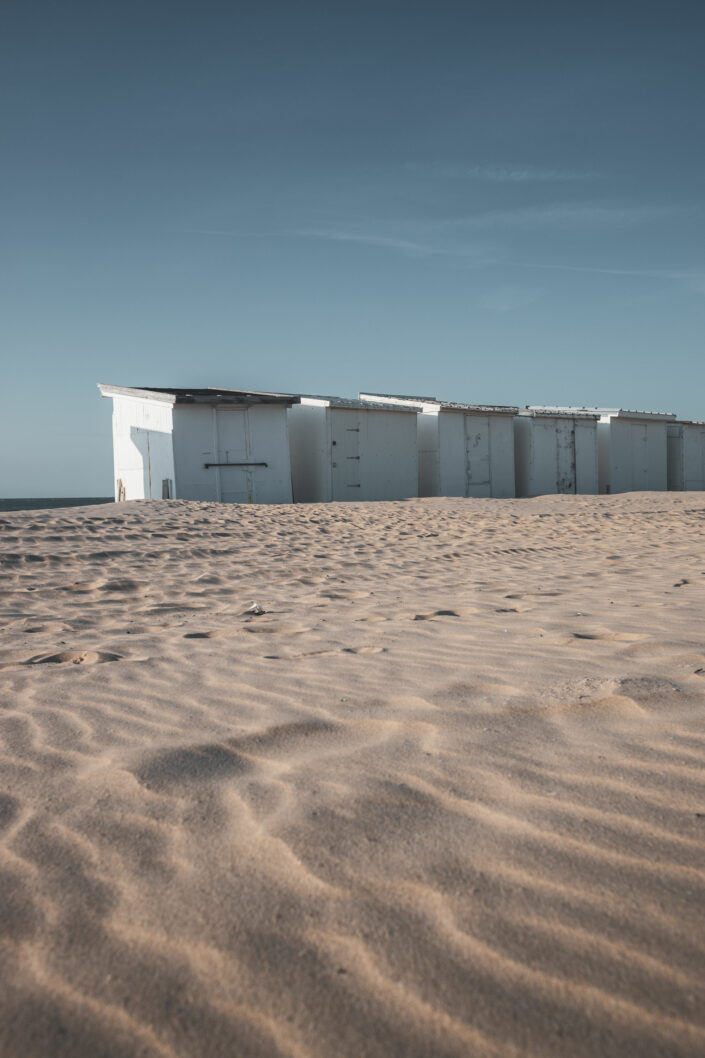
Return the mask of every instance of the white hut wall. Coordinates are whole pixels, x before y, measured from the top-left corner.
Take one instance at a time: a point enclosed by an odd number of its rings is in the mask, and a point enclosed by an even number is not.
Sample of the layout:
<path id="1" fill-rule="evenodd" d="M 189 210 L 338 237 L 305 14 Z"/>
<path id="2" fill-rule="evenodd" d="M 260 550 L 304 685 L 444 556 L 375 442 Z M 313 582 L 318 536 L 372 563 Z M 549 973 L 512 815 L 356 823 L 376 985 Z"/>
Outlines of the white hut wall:
<path id="1" fill-rule="evenodd" d="M 174 447 L 177 494 L 180 498 L 207 501 L 250 503 L 288 503 L 292 500 L 290 456 L 285 406 L 276 404 L 245 406 L 185 404 L 174 407 Z"/>
<path id="2" fill-rule="evenodd" d="M 661 491 L 667 489 L 667 422 L 657 420 L 635 420 L 612 417 L 610 421 L 610 444 L 611 454 L 610 477 L 610 492 L 615 493 L 645 490 Z"/>
<path id="3" fill-rule="evenodd" d="M 115 497 L 130 500 L 160 498 L 174 495 L 174 483 L 175 479 L 172 434 L 173 425 L 171 404 L 167 402 L 123 396 L 113 396 L 113 437 Z"/>
<path id="4" fill-rule="evenodd" d="M 418 412 L 417 417 L 417 432 L 419 496 L 436 496 L 440 494 L 439 464 L 439 414 L 437 409 L 430 412 Z"/>
<path id="5" fill-rule="evenodd" d="M 392 500 L 418 496 L 417 413 L 332 407 L 328 409 L 331 428 L 332 500 Z"/>
<path id="6" fill-rule="evenodd" d="M 599 489 L 598 458 L 598 442 L 597 421 L 589 419 L 575 419 L 574 424 L 575 468 L 575 492 L 582 494 L 596 494 Z"/>
<path id="7" fill-rule="evenodd" d="M 328 408 L 320 405 L 294 404 L 289 410 L 288 417 L 293 493 L 294 502 L 325 502 L 331 499 L 331 490 L 330 425 L 328 419 Z"/>

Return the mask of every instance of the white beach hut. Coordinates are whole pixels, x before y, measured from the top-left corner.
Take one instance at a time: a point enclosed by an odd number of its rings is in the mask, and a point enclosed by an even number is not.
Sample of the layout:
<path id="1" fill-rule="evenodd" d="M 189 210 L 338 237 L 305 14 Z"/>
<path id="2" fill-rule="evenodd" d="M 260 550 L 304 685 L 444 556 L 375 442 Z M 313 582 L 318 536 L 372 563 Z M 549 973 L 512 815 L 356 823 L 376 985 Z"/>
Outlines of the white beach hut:
<path id="1" fill-rule="evenodd" d="M 675 419 L 675 414 L 634 411 L 619 409 L 596 409 L 600 415 L 598 430 L 600 493 L 617 493 L 646 490 L 664 491 L 668 488 L 667 459 L 667 423 Z"/>
<path id="2" fill-rule="evenodd" d="M 340 398 L 301 395 L 289 410 L 289 426 L 294 502 L 318 502 L 356 500 L 395 500 L 418 496 L 418 459 L 416 445 L 416 413 L 414 409 L 373 405 L 363 401 Z"/>
<path id="3" fill-rule="evenodd" d="M 667 422 L 676 420 L 675 414 L 638 411 L 600 407 L 570 408 L 557 409 L 564 413 L 597 415 L 599 493 L 616 493 L 645 490 L 663 491 L 667 489 Z"/>
<path id="4" fill-rule="evenodd" d="M 597 415 L 568 409 L 528 407 L 521 410 L 514 420 L 516 483 L 516 496 L 529 497 L 548 494 L 595 494 L 598 490 Z"/>
<path id="5" fill-rule="evenodd" d="M 419 458 L 419 496 L 510 497 L 515 496 L 515 477 L 513 421 L 518 409 L 514 407 L 447 402 L 432 398 L 381 394 L 359 393 L 361 400 L 417 408 L 417 439 Z"/>
<path id="6" fill-rule="evenodd" d="M 705 423 L 679 420 L 667 423 L 667 477 L 669 490 L 682 491 L 705 491 Z"/>
<path id="7" fill-rule="evenodd" d="M 99 384 L 101 395 L 113 399 L 113 432 L 115 499 L 178 498 L 192 500 L 244 503 L 290 503 L 292 498 L 287 409 L 299 399 L 292 395 L 235 390 L 125 387 Z"/>

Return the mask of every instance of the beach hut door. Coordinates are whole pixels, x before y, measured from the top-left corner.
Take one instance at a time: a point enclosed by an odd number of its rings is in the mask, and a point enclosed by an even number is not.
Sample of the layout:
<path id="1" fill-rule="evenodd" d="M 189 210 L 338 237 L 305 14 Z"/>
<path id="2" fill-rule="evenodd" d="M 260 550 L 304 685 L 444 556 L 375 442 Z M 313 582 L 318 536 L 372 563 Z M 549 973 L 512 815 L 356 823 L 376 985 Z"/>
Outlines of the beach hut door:
<path id="1" fill-rule="evenodd" d="M 557 419 L 556 424 L 556 438 L 557 472 L 556 491 L 560 494 L 574 494 L 576 490 L 575 432 L 574 422 L 570 419 Z"/>
<path id="2" fill-rule="evenodd" d="M 215 411 L 217 464 L 213 467 L 219 487 L 218 501 L 233 503 L 251 503 L 256 502 L 254 479 L 254 466 L 249 465 L 252 461 L 248 415 L 247 409 L 219 407 Z"/>
<path id="3" fill-rule="evenodd" d="M 466 415 L 465 420 L 466 480 L 466 496 L 490 496 L 489 418 L 484 416 Z"/>
<path id="4" fill-rule="evenodd" d="M 334 408 L 331 417 L 331 476 L 333 500 L 354 500 L 360 498 L 361 479 L 360 470 L 360 440 L 361 422 L 358 413 Z"/>
<path id="5" fill-rule="evenodd" d="M 632 466 L 632 491 L 649 490 L 648 442 L 648 426 L 644 423 L 632 423 L 630 428 L 631 438 Z"/>

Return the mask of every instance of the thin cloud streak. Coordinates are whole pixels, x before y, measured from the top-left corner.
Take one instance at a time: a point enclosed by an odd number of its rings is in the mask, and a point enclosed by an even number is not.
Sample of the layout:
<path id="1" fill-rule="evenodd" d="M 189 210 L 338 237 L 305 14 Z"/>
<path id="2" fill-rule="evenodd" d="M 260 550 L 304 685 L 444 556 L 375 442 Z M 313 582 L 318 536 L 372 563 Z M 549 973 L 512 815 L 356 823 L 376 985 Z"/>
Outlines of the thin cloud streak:
<path id="1" fill-rule="evenodd" d="M 437 163 L 428 165 L 410 165 L 410 169 L 415 172 L 424 173 L 444 179 L 478 181 L 494 183 L 554 183 L 592 181 L 603 180 L 602 174 L 592 170 L 569 170 L 557 168 L 545 168 L 523 165 L 443 163 Z"/>
<path id="2" fill-rule="evenodd" d="M 545 227 L 563 227 L 633 225 L 702 214 L 700 206 L 653 205 L 635 206 L 586 202 L 582 203 L 556 203 L 543 206 L 520 207 L 506 210 L 493 210 L 451 219 L 444 223 L 446 227 L 493 229 L 531 229 Z"/>
<path id="3" fill-rule="evenodd" d="M 281 234 L 307 239 L 320 239 L 330 242 L 342 242 L 355 243 L 369 247 L 376 247 L 382 250 L 394 250 L 423 257 L 459 257 L 477 260 L 482 258 L 482 251 L 468 248 L 457 249 L 421 242 L 373 233 L 364 233 L 322 229 L 295 229 Z"/>
<path id="4" fill-rule="evenodd" d="M 705 282 L 705 272 L 693 272 L 655 269 L 653 270 L 614 268 L 593 266 L 570 265 L 561 263 L 545 263 L 512 261 L 506 260 L 502 262 L 506 266 L 536 270 L 549 270 L 630 277 L 662 279 L 679 282 L 688 282 L 701 283 Z"/>
<path id="5" fill-rule="evenodd" d="M 443 257 L 472 262 L 478 267 L 490 267 L 497 266 L 530 270 L 537 270 L 662 280 L 684 284 L 694 292 L 705 293 L 705 271 L 695 271 L 658 269 L 616 268 L 603 266 L 575 265 L 559 262 L 545 262 L 523 261 L 484 254 L 480 248 L 441 246 L 375 233 L 358 233 L 334 229 L 285 229 L 268 232 L 189 228 L 179 230 L 185 233 L 221 237 L 246 238 L 289 238 L 325 241 L 343 244 L 365 246 L 422 258 Z"/>

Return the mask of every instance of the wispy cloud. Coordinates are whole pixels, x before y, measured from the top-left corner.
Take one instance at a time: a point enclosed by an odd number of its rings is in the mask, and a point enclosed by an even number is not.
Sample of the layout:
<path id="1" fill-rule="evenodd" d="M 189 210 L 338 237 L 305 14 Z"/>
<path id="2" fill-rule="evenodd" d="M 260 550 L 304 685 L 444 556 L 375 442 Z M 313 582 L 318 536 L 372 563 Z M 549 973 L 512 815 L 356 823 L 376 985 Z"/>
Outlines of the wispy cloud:
<path id="1" fill-rule="evenodd" d="M 569 272 L 665 280 L 684 283 L 688 285 L 695 291 L 705 292 L 705 272 L 656 269 L 636 269 L 573 265 L 562 263 L 545 263 L 508 260 L 502 262 L 508 266 L 533 270 Z"/>
<path id="2" fill-rule="evenodd" d="M 694 216 L 702 213 L 702 207 L 695 205 L 646 204 L 638 205 L 615 203 L 583 202 L 556 202 L 542 205 L 522 206 L 508 209 L 483 211 L 446 221 L 444 226 L 465 229 L 532 229 L 548 227 L 558 228 L 628 226 L 656 222 L 682 216 Z"/>
<path id="3" fill-rule="evenodd" d="M 433 226 L 438 239 L 423 241 L 381 231 L 356 231 L 343 228 L 291 228 L 266 231 L 237 230 L 222 228 L 185 228 L 179 230 L 189 234 L 219 237 L 267 239 L 304 239 L 364 247 L 420 258 L 451 258 L 479 268 L 498 268 L 586 274 L 658 280 L 680 284 L 693 293 L 705 294 L 705 270 L 650 269 L 573 264 L 559 261 L 547 262 L 518 259 L 487 245 L 451 242 L 442 237 L 449 225 L 444 223 Z M 458 230 L 492 227 L 489 218 L 516 222 L 517 215 L 531 216 L 531 223 L 558 222 L 569 216 L 586 223 L 589 217 L 621 217 L 624 223 L 637 223 L 639 216 L 670 216 L 679 211 L 679 207 L 596 207 L 575 208 L 551 207 L 539 210 L 520 210 L 497 212 L 467 219 L 465 223 L 452 225 Z M 520 286 L 504 285 L 484 297 L 484 306 L 499 311 L 510 311 L 528 304 L 543 296 L 544 290 Z"/>
<path id="4" fill-rule="evenodd" d="M 446 254 L 448 249 L 393 236 L 389 236 L 379 233 L 356 233 L 343 230 L 315 229 L 293 229 L 281 233 L 290 236 L 344 243 L 361 244 L 388 250 L 393 250 L 426 256 Z"/>
<path id="5" fill-rule="evenodd" d="M 547 183 L 580 182 L 601 180 L 603 176 L 599 172 L 587 169 L 570 169 L 532 166 L 519 164 L 515 165 L 487 163 L 476 164 L 439 162 L 428 165 L 419 165 L 413 164 L 408 167 L 411 171 L 423 173 L 443 179 L 456 180 L 479 181 L 495 183 Z"/>
<path id="6" fill-rule="evenodd" d="M 306 239 L 322 239 L 328 242 L 342 242 L 355 243 L 369 247 L 376 247 L 381 250 L 389 250 L 426 257 L 461 257 L 476 260 L 483 258 L 482 248 L 464 247 L 460 248 L 429 242 L 422 242 L 376 232 L 350 232 L 334 229 L 293 229 L 283 234 Z"/>

